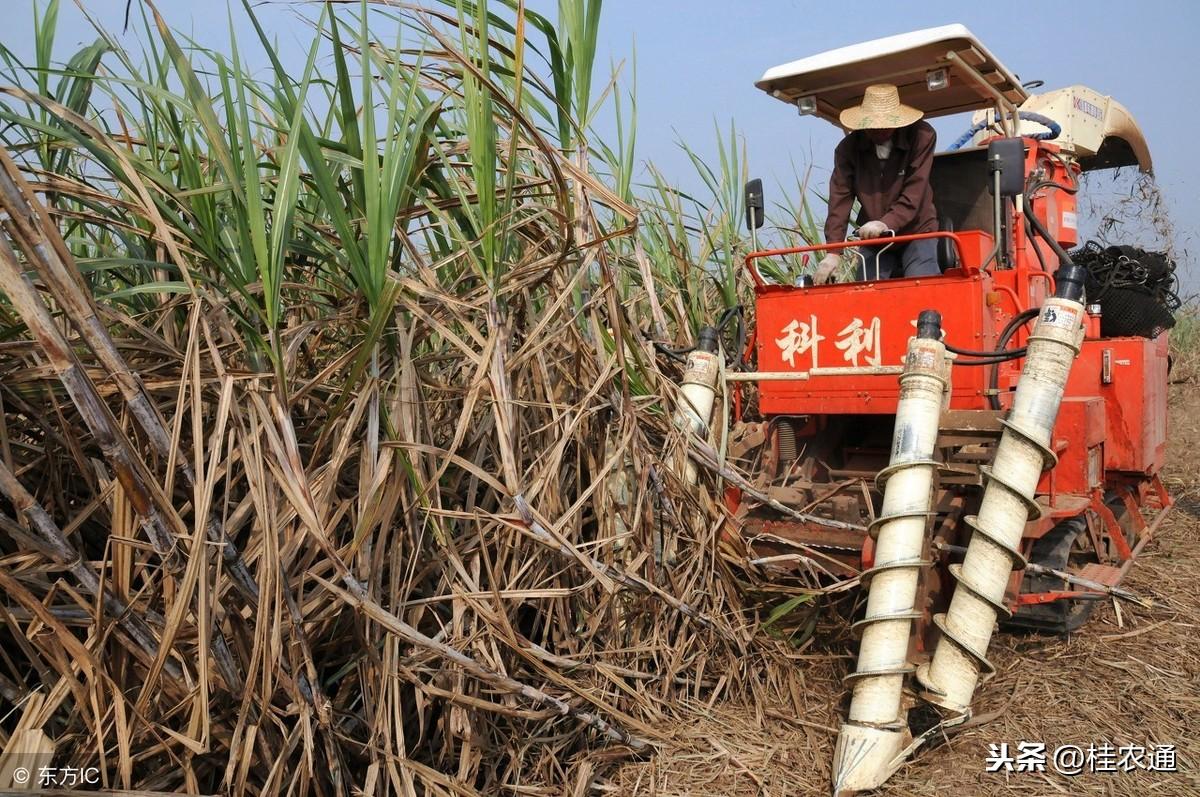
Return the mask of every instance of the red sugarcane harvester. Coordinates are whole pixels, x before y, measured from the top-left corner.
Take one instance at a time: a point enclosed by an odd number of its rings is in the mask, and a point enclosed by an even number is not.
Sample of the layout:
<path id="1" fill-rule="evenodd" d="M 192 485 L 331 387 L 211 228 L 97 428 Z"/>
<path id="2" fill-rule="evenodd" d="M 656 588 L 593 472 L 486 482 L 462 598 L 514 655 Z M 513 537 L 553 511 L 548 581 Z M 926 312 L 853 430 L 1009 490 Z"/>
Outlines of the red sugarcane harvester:
<path id="1" fill-rule="evenodd" d="M 935 155 L 931 178 L 939 232 L 754 252 L 745 259 L 757 302 L 742 369 L 724 372 L 735 409 L 729 450 L 755 474 L 754 490 L 732 489 L 726 497 L 739 523 L 726 540 L 748 567 L 782 579 L 800 567 L 834 577 L 860 577 L 867 595 L 857 668 L 848 677 L 852 703 L 838 738 L 832 777 L 835 795 L 877 787 L 915 747 L 907 710 L 919 700 L 936 708 L 943 725 L 967 718 L 976 684 L 991 672 L 986 649 L 995 624 L 1056 633 L 1072 632 L 1117 588 L 1171 502 L 1158 476 L 1165 456 L 1169 336 L 1159 325 L 1128 336 L 1105 334 L 1105 306 L 1084 297 L 1089 275 L 1067 251 L 1077 245 L 1076 194 L 1083 171 L 1131 166 L 1150 173 L 1150 154 L 1137 124 L 1119 103 L 1081 86 L 1033 95 L 964 26 L 950 25 L 842 48 L 770 69 L 756 85 L 800 112 L 836 123 L 840 110 L 860 102 L 868 85 L 884 81 L 898 85 L 901 101 L 931 117 L 973 111 L 975 124 L 958 147 Z M 936 238 L 941 275 L 820 285 L 777 283 L 768 278 L 785 259 L 818 259 L 830 249 L 894 246 L 922 238 Z M 762 224 L 762 185 L 754 180 L 747 188 L 747 218 L 753 230 Z M 693 398 L 717 372 L 699 351 L 694 362 L 709 374 L 687 386 Z"/>

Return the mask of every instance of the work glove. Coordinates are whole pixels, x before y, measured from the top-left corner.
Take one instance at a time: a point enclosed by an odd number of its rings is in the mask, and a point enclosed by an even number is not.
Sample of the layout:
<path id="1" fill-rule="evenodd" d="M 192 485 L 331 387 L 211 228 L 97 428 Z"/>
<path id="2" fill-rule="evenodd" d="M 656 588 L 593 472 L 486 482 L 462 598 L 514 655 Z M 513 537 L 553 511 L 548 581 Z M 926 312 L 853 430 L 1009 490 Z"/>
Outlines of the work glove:
<path id="1" fill-rule="evenodd" d="M 862 239 L 868 239 L 880 237 L 891 230 L 881 221 L 875 220 L 869 221 L 861 225 L 858 229 L 858 236 Z"/>
<path id="2" fill-rule="evenodd" d="M 834 271 L 837 269 L 841 262 L 840 254 L 836 252 L 828 252 L 819 263 L 813 275 L 814 284 L 819 285 L 830 282 Z"/>

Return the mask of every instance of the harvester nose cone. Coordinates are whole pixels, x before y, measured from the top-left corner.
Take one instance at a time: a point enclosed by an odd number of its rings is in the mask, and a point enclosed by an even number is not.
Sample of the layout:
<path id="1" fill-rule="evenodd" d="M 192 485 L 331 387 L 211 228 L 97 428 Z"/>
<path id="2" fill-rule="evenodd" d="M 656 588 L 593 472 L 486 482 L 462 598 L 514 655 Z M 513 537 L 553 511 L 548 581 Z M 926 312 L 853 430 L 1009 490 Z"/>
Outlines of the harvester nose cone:
<path id="1" fill-rule="evenodd" d="M 903 760 L 902 752 L 912 739 L 907 728 L 890 730 L 846 723 L 841 727 L 833 758 L 832 797 L 842 797 L 881 787 Z"/>

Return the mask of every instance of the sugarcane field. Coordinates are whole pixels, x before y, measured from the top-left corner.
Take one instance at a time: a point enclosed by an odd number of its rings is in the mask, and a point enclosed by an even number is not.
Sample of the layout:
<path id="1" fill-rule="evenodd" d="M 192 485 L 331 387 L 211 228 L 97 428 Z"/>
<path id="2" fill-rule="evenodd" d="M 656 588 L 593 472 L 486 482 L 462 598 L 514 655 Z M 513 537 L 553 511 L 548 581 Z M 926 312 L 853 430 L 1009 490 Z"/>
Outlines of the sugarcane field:
<path id="1" fill-rule="evenodd" d="M 1200 271 L 1196 267 L 1200 173 L 1188 132 L 1200 125 L 1190 57 L 1200 6 L 1181 2 L 992 8 L 949 4 L 576 0 L 10 0 L 0 41 L 0 795 L 290 795 L 320 797 L 985 797 L 1070 795 L 1200 797 Z"/>

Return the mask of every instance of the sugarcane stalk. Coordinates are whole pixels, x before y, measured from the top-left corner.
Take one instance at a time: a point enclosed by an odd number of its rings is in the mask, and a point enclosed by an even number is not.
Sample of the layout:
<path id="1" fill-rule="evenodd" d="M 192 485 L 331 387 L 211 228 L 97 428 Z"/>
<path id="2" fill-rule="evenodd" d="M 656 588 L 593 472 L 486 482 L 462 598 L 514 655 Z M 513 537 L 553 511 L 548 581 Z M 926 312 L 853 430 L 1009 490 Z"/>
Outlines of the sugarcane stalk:
<path id="1" fill-rule="evenodd" d="M 547 705 L 564 716 L 570 716 L 594 729 L 611 741 L 626 745 L 637 751 L 646 750 L 650 741 L 631 733 L 595 714 L 576 708 L 563 700 L 487 667 L 447 644 L 434 640 L 389 612 L 369 597 L 364 588 L 351 577 L 348 570 L 342 570 L 342 579 L 349 589 L 344 589 L 314 574 L 314 579 L 326 589 L 385 629 L 410 643 L 434 652 L 480 679 L 506 692 L 517 694 L 538 705 Z"/>
<path id="2" fill-rule="evenodd" d="M 0 205 L 8 213 L 3 225 L 78 330 L 83 340 L 115 383 L 131 415 L 145 434 L 156 454 L 169 462 L 173 459 L 189 488 L 195 489 L 196 478 L 187 456 L 173 456 L 173 447 L 164 422 L 147 393 L 143 382 L 128 366 L 99 317 L 71 256 L 55 225 L 50 223 L 44 206 L 38 201 L 9 154 L 0 148 Z M 228 539 L 216 519 L 210 515 L 203 520 L 208 539 L 218 546 L 234 583 L 253 608 L 258 598 L 258 587 L 235 544 Z"/>
<path id="3" fill-rule="evenodd" d="M 57 327 L 29 278 L 22 272 L 17 255 L 4 237 L 0 235 L 0 284 L 42 350 L 113 469 L 118 480 L 126 492 L 144 530 L 157 553 L 169 567 L 179 567 L 180 562 L 175 540 L 176 528 L 182 526 L 169 504 L 157 489 L 143 462 L 132 450 L 108 407 L 103 401 L 64 337 Z"/>
<path id="4" fill-rule="evenodd" d="M 0 491 L 28 521 L 32 531 L 51 560 L 70 571 L 85 594 L 100 599 L 106 612 L 113 617 L 140 649 L 152 659 L 158 654 L 158 642 L 152 630 L 142 617 L 106 588 L 102 588 L 95 572 L 86 565 L 78 551 L 72 546 L 56 523 L 40 504 L 24 487 L 0 459 Z M 171 677 L 177 679 L 181 677 L 183 671 L 172 661 L 168 661 L 166 668 Z"/>

